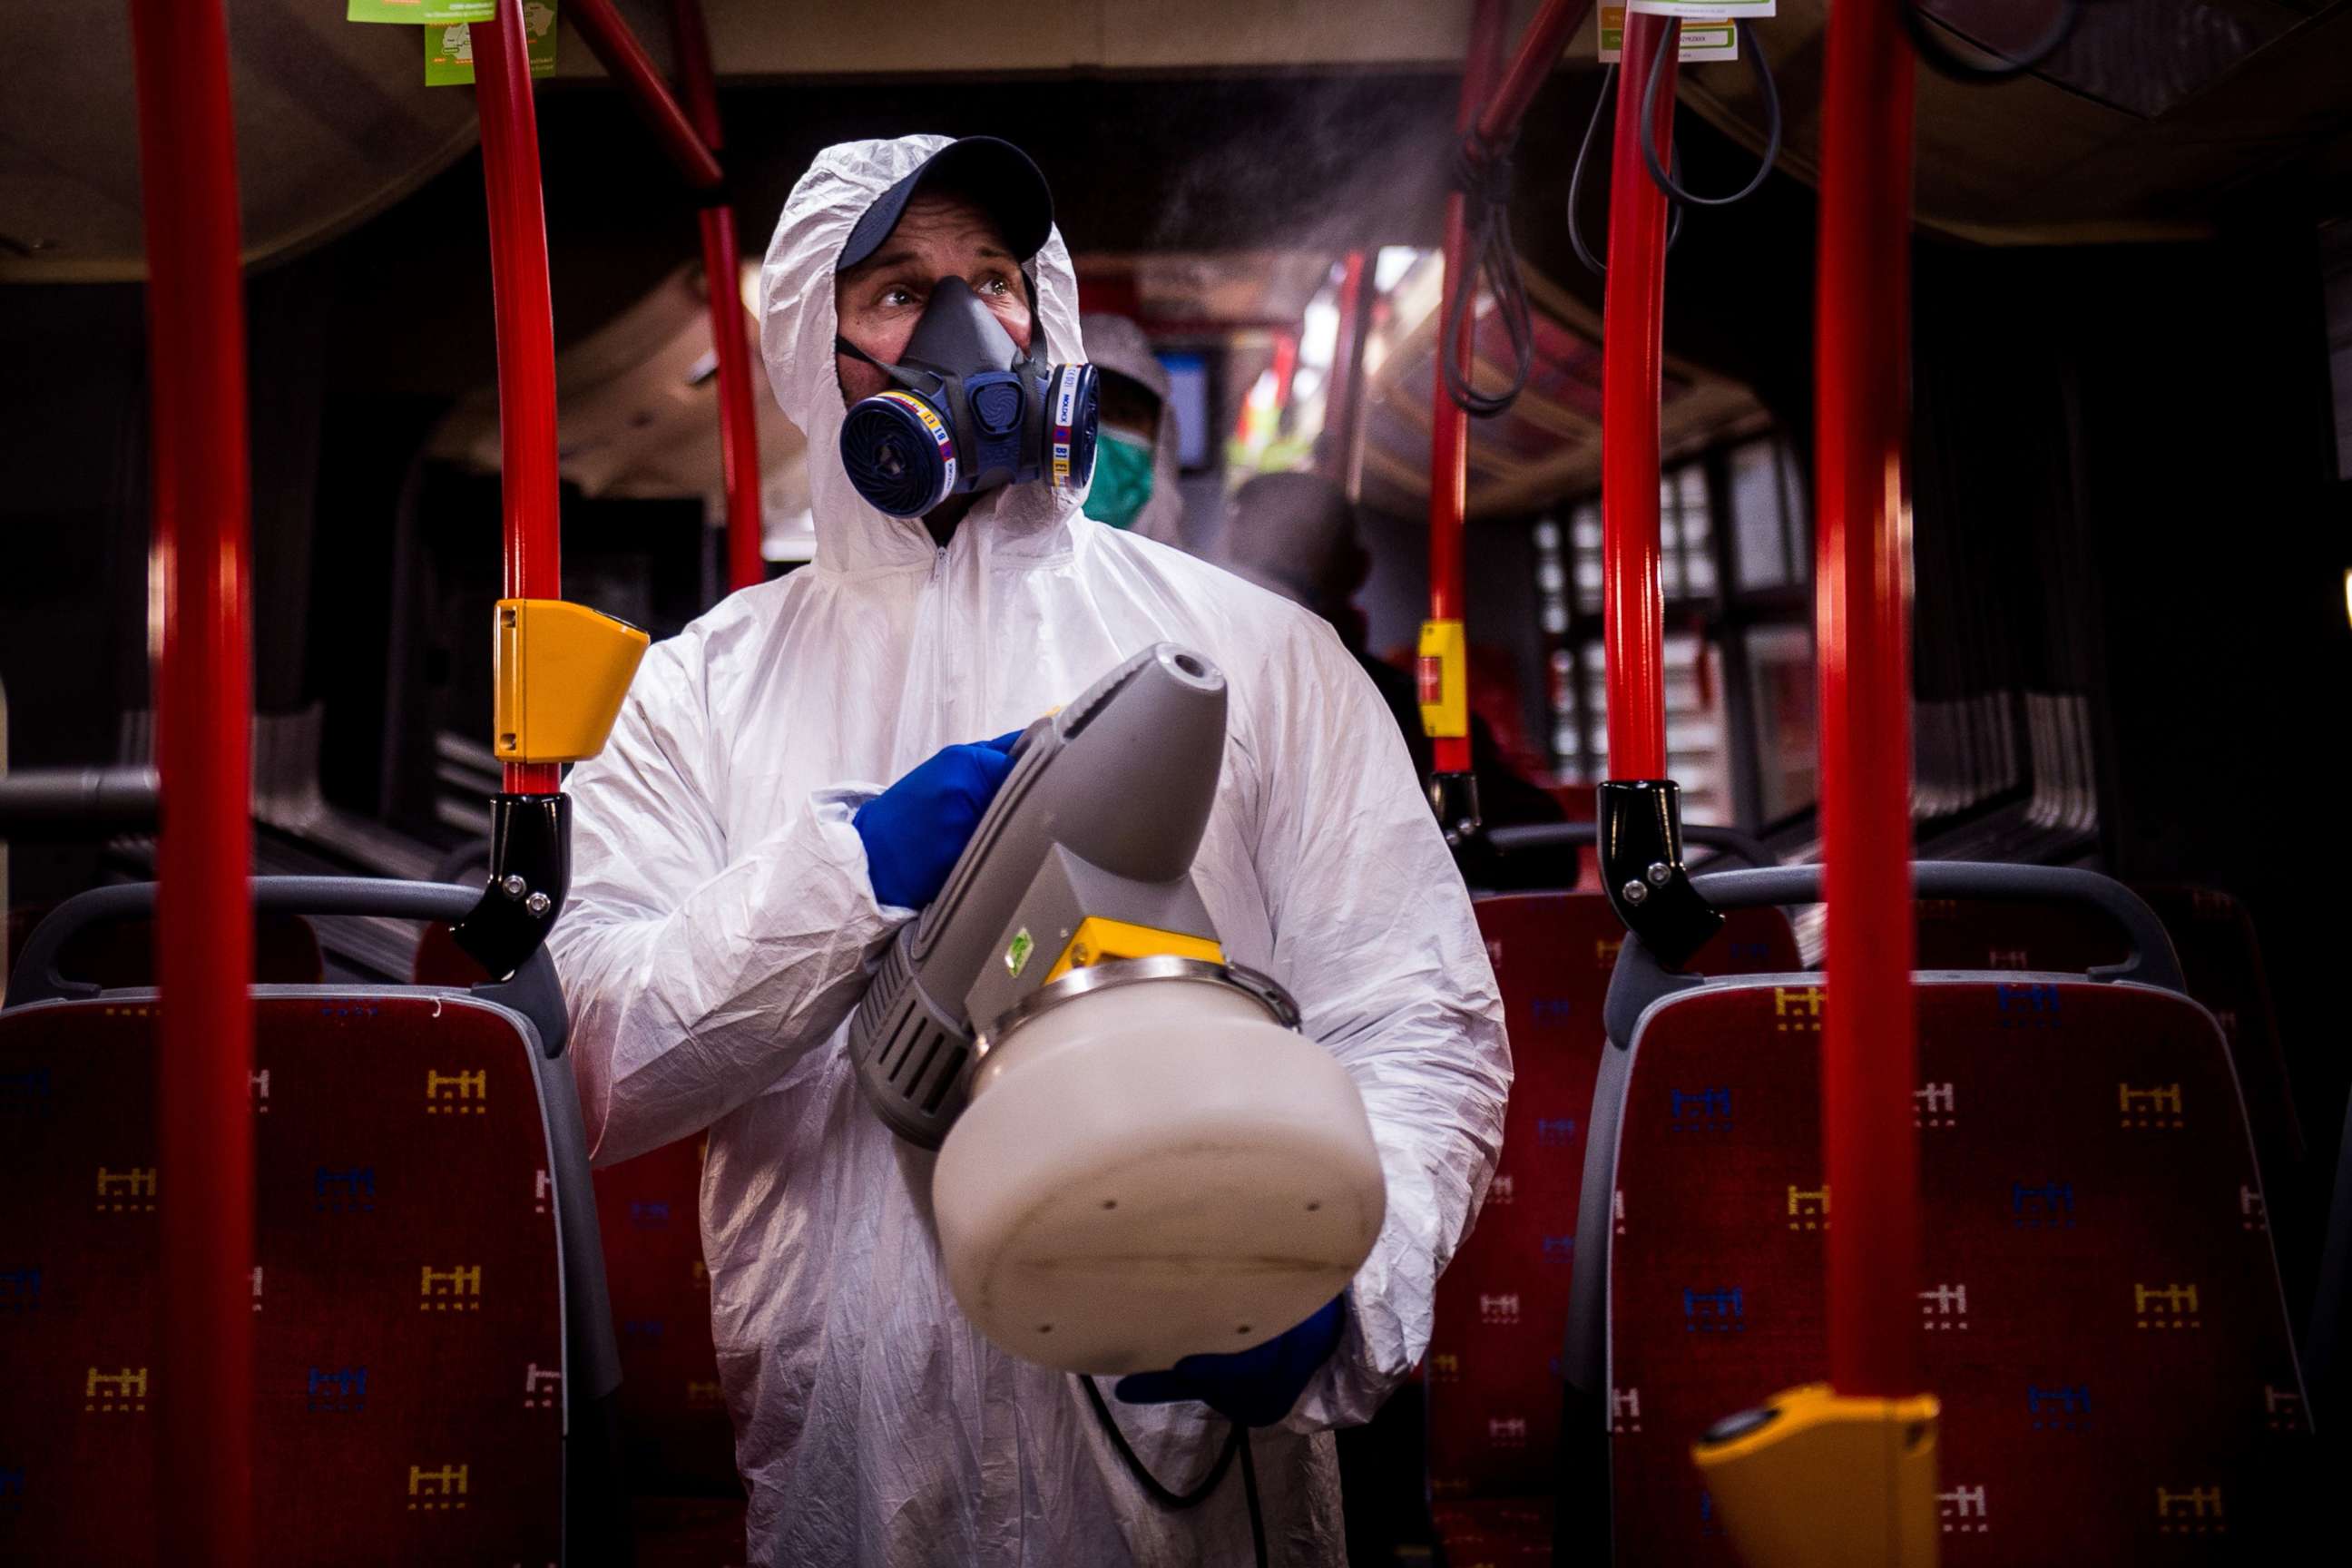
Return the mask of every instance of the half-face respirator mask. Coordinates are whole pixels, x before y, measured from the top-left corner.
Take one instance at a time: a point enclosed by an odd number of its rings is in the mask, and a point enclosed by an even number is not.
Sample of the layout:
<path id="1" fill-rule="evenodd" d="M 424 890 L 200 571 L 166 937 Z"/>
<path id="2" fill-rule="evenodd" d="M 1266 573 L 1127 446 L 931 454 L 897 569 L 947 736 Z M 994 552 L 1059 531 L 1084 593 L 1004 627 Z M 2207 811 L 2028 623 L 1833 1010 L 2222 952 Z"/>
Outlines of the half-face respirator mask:
<path id="1" fill-rule="evenodd" d="M 1299 1013 L 1279 984 L 1229 962 L 1191 870 L 1214 805 L 1226 738 L 1225 679 L 1201 655 L 1164 642 L 1131 657 L 1068 706 L 1030 726 L 1013 749 L 1013 769 L 933 904 L 891 944 L 850 1028 L 849 1049 L 867 1103 L 908 1145 L 940 1151 L 927 1176 L 944 1269 L 961 1309 L 992 1341 L 1026 1360 L 1068 1370 L 1117 1374 L 1168 1367 L 1188 1354 L 1248 1350 L 1303 1320 L 1345 1288 L 1370 1252 L 1385 1215 L 1385 1183 L 1361 1099 L 1341 1063 L 1298 1031 Z"/>
<path id="2" fill-rule="evenodd" d="M 1097 440 L 1097 390 L 1095 368 L 1087 363 L 1053 364 L 1022 353 L 986 302 L 959 278 L 939 281 L 898 363 L 885 363 L 836 336 L 837 350 L 877 366 L 897 384 L 848 408 L 838 443 L 845 468 L 859 494 L 880 511 L 905 518 L 924 515 L 953 495 L 1041 480 L 1055 489 L 1082 489 L 1091 477 Z"/>

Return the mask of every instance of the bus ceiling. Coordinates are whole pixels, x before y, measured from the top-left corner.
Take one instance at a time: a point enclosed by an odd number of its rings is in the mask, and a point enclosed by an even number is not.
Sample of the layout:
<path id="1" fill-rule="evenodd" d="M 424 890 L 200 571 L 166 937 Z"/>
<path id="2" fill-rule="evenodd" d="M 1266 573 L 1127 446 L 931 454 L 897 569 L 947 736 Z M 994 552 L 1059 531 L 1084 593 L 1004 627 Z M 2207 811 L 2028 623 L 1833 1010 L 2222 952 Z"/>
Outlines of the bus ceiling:
<path id="1" fill-rule="evenodd" d="M 2247 182 L 2302 167 L 2341 166 L 2352 140 L 2340 116 L 2340 60 L 2352 21 L 2343 7 L 2235 6 L 2214 26 L 2170 26 L 2170 5 L 2088 5 L 2068 43 L 2037 71 L 1987 93 L 1926 74 L 1916 216 L 1922 226 L 1987 244 L 2172 239 L 2202 232 Z M 782 194 L 765 172 L 805 163 L 804 129 L 841 124 L 875 78 L 949 72 L 1066 75 L 1056 92 L 1088 99 L 1197 85 L 1202 72 L 1244 83 L 1270 101 L 1306 100 L 1344 114 L 1359 102 L 1339 87 L 1404 94 L 1444 137 L 1466 40 L 1468 7 L 1385 0 L 1342 7 L 1269 7 L 1239 0 L 1176 0 L 1146 8 L 1087 0 L 1074 27 L 1067 7 L 1011 10 L 982 29 L 923 25 L 952 14 L 953 0 L 924 0 L 878 12 L 852 0 L 789 6 L 717 3 L 709 6 L 730 100 L 744 103 L 726 159 L 738 197 Z M 467 93 L 418 91 L 415 40 L 394 30 L 345 26 L 324 7 L 253 6 L 236 14 L 232 82 L 238 147 L 269 153 L 240 160 L 244 258 L 249 267 L 295 257 L 397 204 L 471 151 L 477 132 Z M 141 276 L 139 187 L 124 8 L 62 0 L 19 0 L 0 23 L 11 58 L 43 60 L 0 101 L 0 281 L 121 281 Z M 1826 0 L 1783 0 L 1772 32 L 1787 102 L 1809 105 L 1818 95 Z M 1680 97 L 1696 112 L 1751 150 L 1762 142 L 1762 118 L 1754 82 L 1734 72 L 1703 74 Z M 604 120 L 614 85 L 567 8 L 550 100 L 587 94 Z M 1809 183 L 1818 176 L 1819 123 L 1802 110 L 1789 124 L 1779 166 Z M 1121 138 L 1124 158 L 1177 161 L 1200 146 L 1185 136 Z M 1580 68 L 1593 54 L 1590 17 L 1572 36 L 1566 58 Z M 672 64 L 664 28 L 648 28 L 646 47 L 659 71 Z M 1556 79 L 1536 100 L 1539 122 L 1560 89 Z M 646 139 L 639 125 L 621 123 L 610 138 Z M 1513 37 L 1532 6 L 1512 7 Z"/>

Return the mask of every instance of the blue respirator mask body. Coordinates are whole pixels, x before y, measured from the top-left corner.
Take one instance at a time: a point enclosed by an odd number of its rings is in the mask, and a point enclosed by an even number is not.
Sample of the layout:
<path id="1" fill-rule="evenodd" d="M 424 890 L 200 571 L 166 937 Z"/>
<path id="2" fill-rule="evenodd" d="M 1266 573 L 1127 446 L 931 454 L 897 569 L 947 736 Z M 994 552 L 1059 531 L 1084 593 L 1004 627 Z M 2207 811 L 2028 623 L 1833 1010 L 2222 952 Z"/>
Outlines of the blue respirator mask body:
<path id="1" fill-rule="evenodd" d="M 898 517 L 921 517 L 951 497 L 1011 484 L 1043 482 L 1056 489 L 1082 489 L 1091 478 L 1097 443 L 1098 384 L 1090 363 L 1054 364 L 1021 353 L 990 307 L 961 279 L 939 281 L 898 363 L 880 362 L 837 335 L 836 349 L 881 369 L 896 384 L 849 406 L 840 435 L 841 459 L 855 489 L 876 509 Z"/>

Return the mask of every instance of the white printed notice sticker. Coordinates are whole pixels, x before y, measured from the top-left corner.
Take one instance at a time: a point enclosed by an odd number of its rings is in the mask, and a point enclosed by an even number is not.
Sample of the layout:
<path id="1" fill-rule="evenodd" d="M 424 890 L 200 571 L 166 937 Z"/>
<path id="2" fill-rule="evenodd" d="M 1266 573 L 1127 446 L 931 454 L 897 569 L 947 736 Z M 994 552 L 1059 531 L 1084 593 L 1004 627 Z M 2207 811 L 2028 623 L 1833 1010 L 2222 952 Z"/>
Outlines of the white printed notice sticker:
<path id="1" fill-rule="evenodd" d="M 1766 19 L 1776 16 L 1776 0 L 1627 0 L 1628 8 L 1637 13 L 1679 17 L 1685 21 L 1728 21 Z"/>
<path id="2" fill-rule="evenodd" d="M 1683 21 L 1679 30 L 1678 61 L 1685 64 L 1738 59 L 1738 34 L 1734 21 Z M 1600 5 L 1601 17 L 1598 31 L 1598 58 L 1601 63 L 1612 64 L 1621 60 L 1626 4 Z M 1637 4 L 1633 8 L 1646 11 L 1650 7 Z"/>

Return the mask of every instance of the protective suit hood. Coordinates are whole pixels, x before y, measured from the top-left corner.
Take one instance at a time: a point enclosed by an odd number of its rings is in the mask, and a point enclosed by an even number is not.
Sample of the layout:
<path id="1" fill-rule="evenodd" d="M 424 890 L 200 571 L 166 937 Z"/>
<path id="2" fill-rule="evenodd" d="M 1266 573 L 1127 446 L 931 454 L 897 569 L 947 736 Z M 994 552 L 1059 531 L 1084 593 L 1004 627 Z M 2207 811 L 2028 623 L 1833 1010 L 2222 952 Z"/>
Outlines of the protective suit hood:
<path id="1" fill-rule="evenodd" d="M 835 365 L 835 262 L 856 221 L 888 188 L 951 141 L 941 135 L 841 143 L 823 151 L 786 199 L 761 274 L 761 342 L 770 383 L 780 407 L 808 438 L 811 500 L 817 542 L 815 570 L 827 574 L 929 567 L 938 549 L 919 519 L 894 518 L 868 505 L 851 485 L 839 459 L 839 433 L 845 412 Z M 1084 491 L 1054 492 L 1036 483 L 1003 487 L 982 496 L 960 526 L 984 533 L 988 552 L 1000 563 L 1050 560 L 1070 549 L 1070 521 L 1081 507 Z M 1076 309 L 1076 284 L 1066 247 L 1056 227 L 1024 269 L 1034 285 L 1035 313 L 1032 352 L 1055 363 L 1085 360 Z"/>

